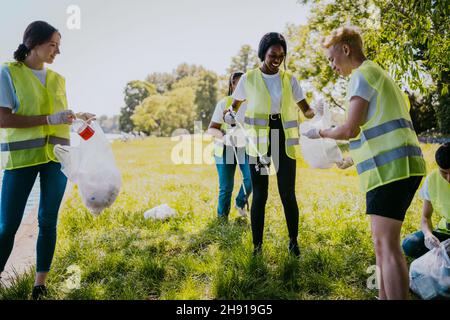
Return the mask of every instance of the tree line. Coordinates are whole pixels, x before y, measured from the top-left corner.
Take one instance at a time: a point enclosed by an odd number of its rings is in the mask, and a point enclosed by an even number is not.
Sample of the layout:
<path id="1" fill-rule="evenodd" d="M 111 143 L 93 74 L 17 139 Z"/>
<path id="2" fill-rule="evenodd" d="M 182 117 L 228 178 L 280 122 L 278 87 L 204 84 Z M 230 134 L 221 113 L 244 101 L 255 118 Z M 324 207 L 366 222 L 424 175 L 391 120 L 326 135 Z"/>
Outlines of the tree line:
<path id="1" fill-rule="evenodd" d="M 310 100 L 324 98 L 330 106 L 337 110 L 345 108 L 344 98 L 348 81 L 334 74 L 321 48 L 321 39 L 335 28 L 345 24 L 357 25 L 363 33 L 365 51 L 368 58 L 378 63 L 388 71 L 410 98 L 412 118 L 417 132 L 432 131 L 439 134 L 450 134 L 450 95 L 449 91 L 450 57 L 450 1 L 400 0 L 393 1 L 383 0 L 345 0 L 341 1 L 319 0 L 300 0 L 301 3 L 310 4 L 311 10 L 307 23 L 303 25 L 287 24 L 284 34 L 288 42 L 287 68 L 299 78 Z M 176 128 L 184 128 L 193 131 L 195 121 L 202 121 L 203 129 L 208 125 L 217 101 L 226 94 L 228 76 L 231 72 L 240 70 L 244 72 L 259 65 L 255 50 L 248 45 L 244 45 L 232 59 L 226 75 L 220 75 L 199 65 L 182 64 L 170 73 L 152 73 L 144 80 L 130 81 L 126 86 L 124 92 L 125 105 L 121 110 L 119 121 L 120 130 L 127 132 L 140 131 L 150 134 L 169 136 Z"/>

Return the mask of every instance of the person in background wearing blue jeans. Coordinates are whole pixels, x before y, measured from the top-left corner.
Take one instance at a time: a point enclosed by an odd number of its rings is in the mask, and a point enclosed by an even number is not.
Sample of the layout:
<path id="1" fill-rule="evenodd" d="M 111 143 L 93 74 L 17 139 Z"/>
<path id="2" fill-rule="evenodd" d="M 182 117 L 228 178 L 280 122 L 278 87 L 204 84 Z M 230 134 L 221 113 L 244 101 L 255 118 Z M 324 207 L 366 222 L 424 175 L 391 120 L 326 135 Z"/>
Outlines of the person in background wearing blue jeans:
<path id="1" fill-rule="evenodd" d="M 40 199 L 38 215 L 39 231 L 37 242 L 37 261 L 35 282 L 32 293 L 32 298 L 38 300 L 47 293 L 45 282 L 52 263 L 56 243 L 58 211 L 65 191 L 67 179 L 61 171 L 61 166 L 57 161 L 53 151 L 54 144 L 70 145 L 69 126 L 76 117 L 72 111 L 68 110 L 64 78 L 52 70 L 44 68 L 44 63 L 51 64 L 59 53 L 61 35 L 55 28 L 43 21 L 37 21 L 30 24 L 24 33 L 23 42 L 14 54 L 15 62 L 7 63 L 2 66 L 0 72 L 0 126 L 1 164 L 4 171 L 0 205 L 0 275 L 4 268 L 13 248 L 15 236 L 22 220 L 27 200 L 38 174 L 40 178 Z M 82 112 L 79 117 L 85 119 L 95 115 Z"/>
<path id="2" fill-rule="evenodd" d="M 418 258 L 434 248 L 439 246 L 441 242 L 450 239 L 450 143 L 446 143 L 436 150 L 435 158 L 439 168 L 428 175 L 420 191 L 420 197 L 424 200 L 422 217 L 421 222 L 421 230 L 407 236 L 402 243 L 403 250 L 406 255 L 412 258 Z M 436 229 L 433 229 L 432 220 L 433 212 L 442 217 Z"/>
<path id="3" fill-rule="evenodd" d="M 217 138 L 215 145 L 215 158 L 219 179 L 218 217 L 227 219 L 230 212 L 232 194 L 234 186 L 234 177 L 237 164 L 238 164 L 243 176 L 243 183 L 237 196 L 235 202 L 235 207 L 241 217 L 247 217 L 246 207 L 252 188 L 248 158 L 245 152 L 245 145 L 242 147 L 234 147 L 225 141 L 229 140 L 224 133 L 232 129 L 231 125 L 224 123 L 223 114 L 224 110 L 228 109 L 232 102 L 231 96 L 243 72 L 235 72 L 230 76 L 229 83 L 228 96 L 221 100 L 217 104 L 209 126 L 208 132 Z M 245 106 L 237 114 L 237 121 L 243 124 L 245 113 Z"/>

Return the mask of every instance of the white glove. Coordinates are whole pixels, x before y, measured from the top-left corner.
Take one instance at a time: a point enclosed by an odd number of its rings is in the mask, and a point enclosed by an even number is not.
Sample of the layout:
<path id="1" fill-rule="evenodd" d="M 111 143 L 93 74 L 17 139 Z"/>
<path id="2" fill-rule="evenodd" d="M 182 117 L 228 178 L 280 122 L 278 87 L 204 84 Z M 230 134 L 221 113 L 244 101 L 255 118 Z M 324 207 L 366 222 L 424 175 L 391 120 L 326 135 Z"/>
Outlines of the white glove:
<path id="1" fill-rule="evenodd" d="M 426 247 L 430 250 L 431 250 L 440 246 L 440 241 L 432 233 L 428 233 L 430 234 L 425 235 L 424 243 Z"/>
<path id="2" fill-rule="evenodd" d="M 47 116 L 47 123 L 50 125 L 73 124 L 71 123 L 77 118 L 72 110 L 65 110 L 60 112 L 50 115 Z"/>
<path id="3" fill-rule="evenodd" d="M 301 132 L 303 133 L 301 134 L 310 139 L 319 139 L 323 137 L 321 136 L 320 135 L 320 129 L 318 128 L 312 128 L 305 132 Z"/>
<path id="4" fill-rule="evenodd" d="M 347 157 L 342 160 L 343 161 L 336 162 L 337 167 L 344 170 L 354 165 L 353 159 L 351 157 Z"/>
<path id="5" fill-rule="evenodd" d="M 230 124 L 228 125 L 232 125 L 236 124 L 235 116 L 234 118 L 231 113 L 232 111 L 229 110 L 225 115 L 224 118 L 225 123 Z"/>
<path id="6" fill-rule="evenodd" d="M 96 120 L 96 115 L 94 114 L 89 113 L 85 112 L 78 112 L 80 113 L 76 113 L 76 117 L 79 119 L 90 122 L 91 121 Z"/>

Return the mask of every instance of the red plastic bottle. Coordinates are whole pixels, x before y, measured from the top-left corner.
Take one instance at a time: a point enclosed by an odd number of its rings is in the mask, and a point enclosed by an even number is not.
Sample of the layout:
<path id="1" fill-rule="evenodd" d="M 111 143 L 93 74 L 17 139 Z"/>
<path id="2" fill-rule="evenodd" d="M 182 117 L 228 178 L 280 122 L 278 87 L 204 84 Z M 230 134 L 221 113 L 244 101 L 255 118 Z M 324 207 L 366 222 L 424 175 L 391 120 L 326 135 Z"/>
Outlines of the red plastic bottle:
<path id="1" fill-rule="evenodd" d="M 87 141 L 88 140 L 93 136 L 95 132 L 92 128 L 92 127 L 87 124 L 84 124 L 78 131 L 78 133 L 83 139 Z"/>

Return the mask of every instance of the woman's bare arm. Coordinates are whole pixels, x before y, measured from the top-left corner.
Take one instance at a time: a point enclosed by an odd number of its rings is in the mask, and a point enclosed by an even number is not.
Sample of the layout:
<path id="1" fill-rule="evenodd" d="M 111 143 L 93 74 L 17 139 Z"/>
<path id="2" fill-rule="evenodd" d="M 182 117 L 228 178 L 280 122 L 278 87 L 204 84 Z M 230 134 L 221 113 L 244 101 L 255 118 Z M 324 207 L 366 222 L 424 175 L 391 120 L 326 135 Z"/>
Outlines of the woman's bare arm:
<path id="1" fill-rule="evenodd" d="M 43 115 L 44 116 L 27 116 L 17 115 L 13 114 L 11 109 L 4 107 L 0 107 L 0 128 L 28 128 L 40 126 L 47 125 L 47 116 Z"/>

